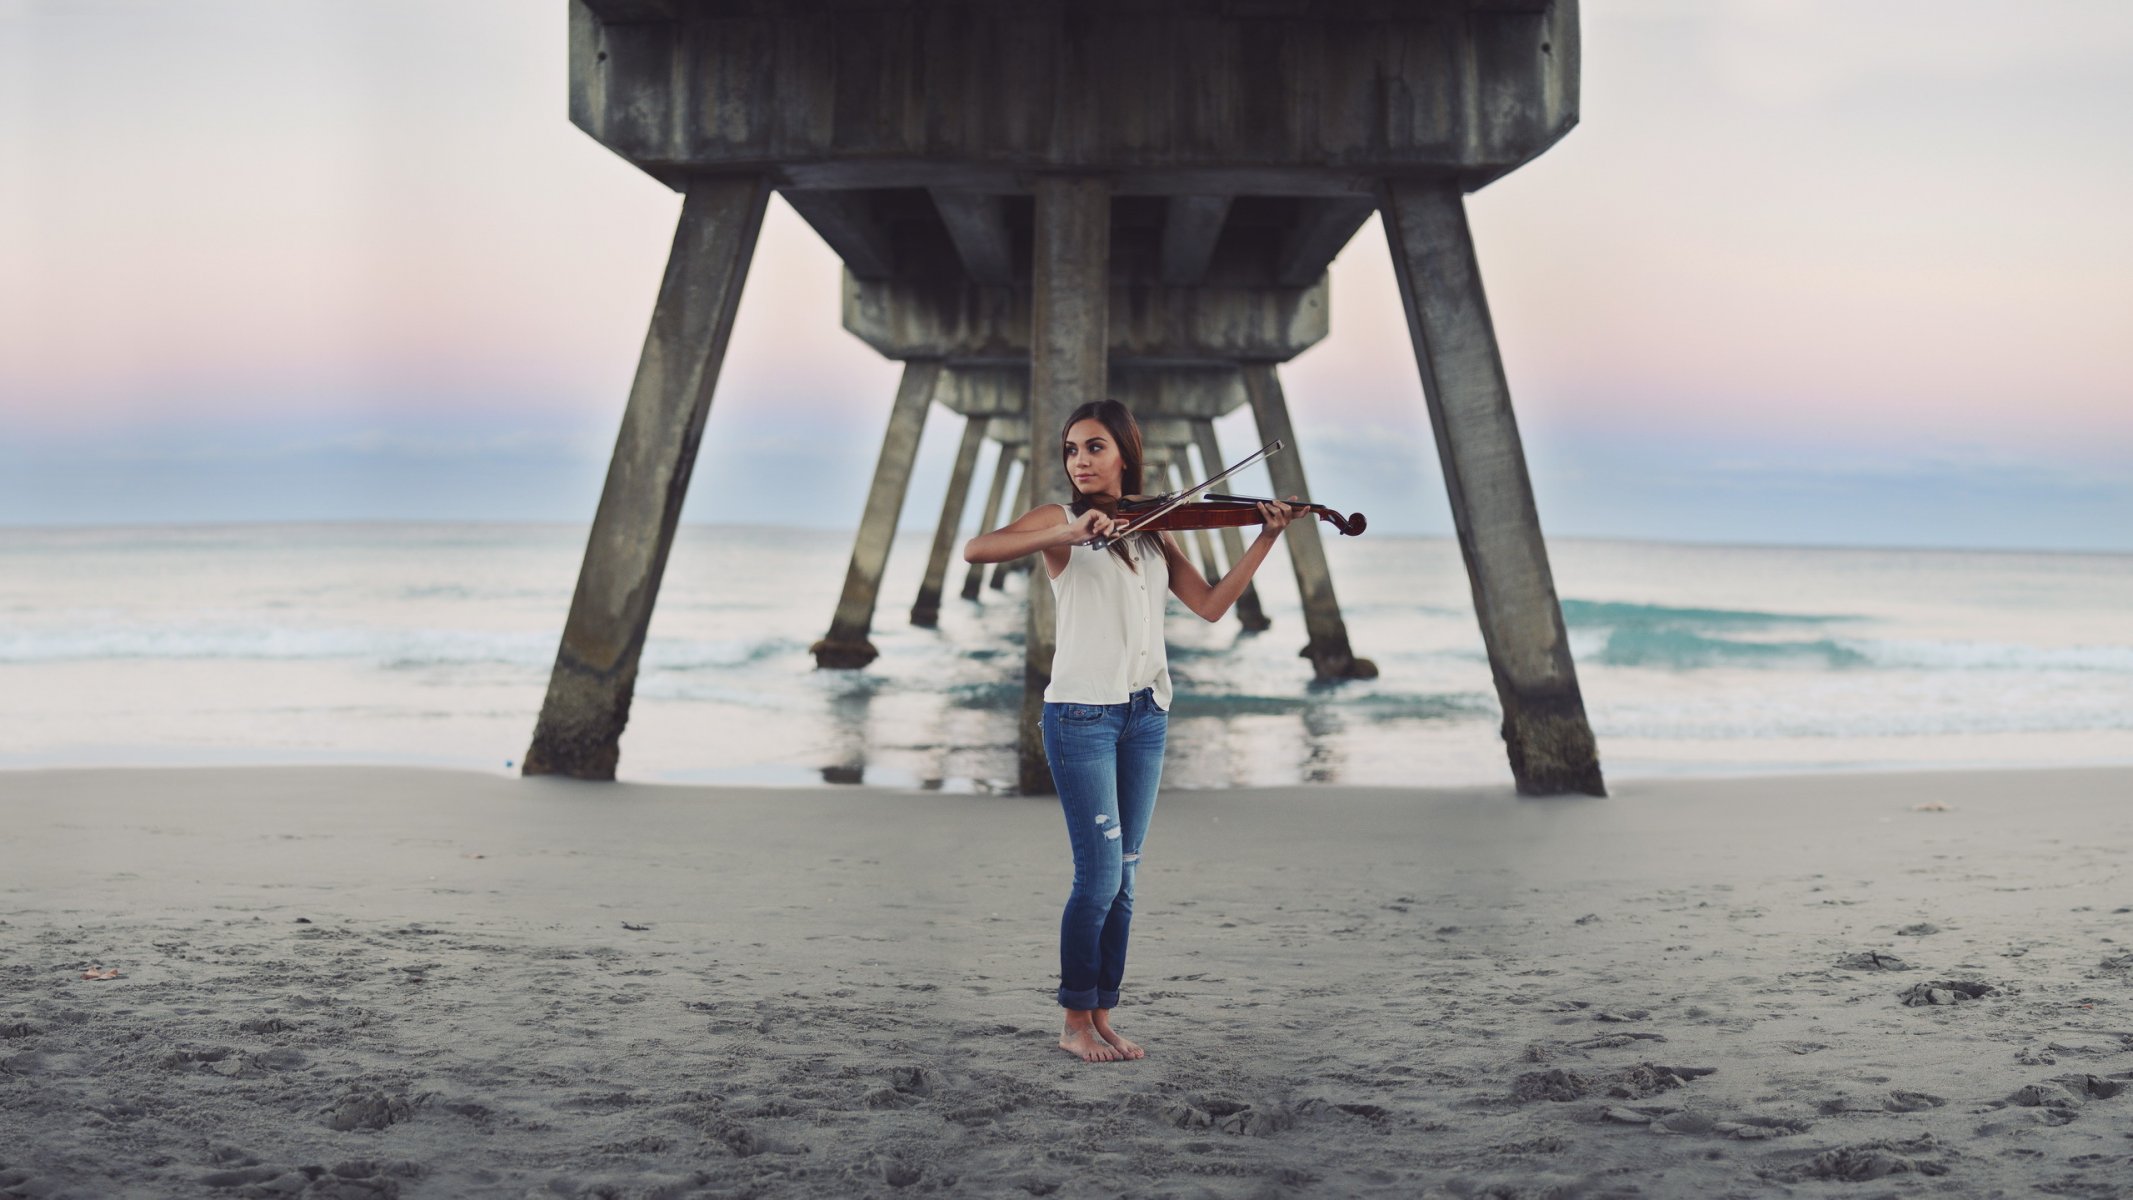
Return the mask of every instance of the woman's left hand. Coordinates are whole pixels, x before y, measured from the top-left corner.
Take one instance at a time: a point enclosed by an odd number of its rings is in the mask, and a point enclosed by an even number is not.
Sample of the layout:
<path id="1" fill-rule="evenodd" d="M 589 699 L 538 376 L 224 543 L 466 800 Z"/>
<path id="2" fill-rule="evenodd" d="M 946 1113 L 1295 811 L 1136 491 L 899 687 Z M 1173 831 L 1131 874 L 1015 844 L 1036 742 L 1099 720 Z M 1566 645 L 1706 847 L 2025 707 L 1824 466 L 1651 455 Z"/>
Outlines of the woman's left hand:
<path id="1" fill-rule="evenodd" d="M 1278 501 L 1261 501 L 1256 505 L 1264 522 L 1264 529 L 1261 536 L 1270 539 L 1277 538 L 1293 518 L 1294 511 L 1289 504 Z M 1290 500 L 1298 499 L 1291 495 Z"/>

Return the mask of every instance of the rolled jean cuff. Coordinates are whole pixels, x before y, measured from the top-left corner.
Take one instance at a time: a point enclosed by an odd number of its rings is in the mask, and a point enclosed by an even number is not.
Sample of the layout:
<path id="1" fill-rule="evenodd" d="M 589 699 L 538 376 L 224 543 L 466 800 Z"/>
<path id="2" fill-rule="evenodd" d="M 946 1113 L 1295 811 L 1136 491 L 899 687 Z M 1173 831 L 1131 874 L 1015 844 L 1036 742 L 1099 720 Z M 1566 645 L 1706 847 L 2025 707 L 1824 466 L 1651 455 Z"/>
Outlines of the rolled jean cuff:
<path id="1" fill-rule="evenodd" d="M 1076 1010 L 1107 1009 L 1116 1007 L 1119 996 L 1119 991 L 1094 988 L 1071 991 L 1062 986 L 1056 991 L 1057 1002 L 1064 1008 Z"/>

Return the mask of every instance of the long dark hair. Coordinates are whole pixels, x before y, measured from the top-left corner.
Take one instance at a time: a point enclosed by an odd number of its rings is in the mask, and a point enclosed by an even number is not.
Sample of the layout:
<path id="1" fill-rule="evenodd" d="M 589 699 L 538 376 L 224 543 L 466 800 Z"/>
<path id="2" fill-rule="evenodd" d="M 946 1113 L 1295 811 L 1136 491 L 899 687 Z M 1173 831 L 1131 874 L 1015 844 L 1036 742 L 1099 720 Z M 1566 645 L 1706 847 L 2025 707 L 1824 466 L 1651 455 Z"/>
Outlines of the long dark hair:
<path id="1" fill-rule="evenodd" d="M 1069 414 L 1062 429 L 1059 444 L 1062 466 L 1066 467 L 1066 445 L 1069 431 L 1080 421 L 1094 419 L 1106 427 L 1122 460 L 1120 497 L 1143 493 L 1144 444 L 1138 423 L 1125 405 L 1114 399 L 1107 398 L 1082 404 Z M 1075 495 L 1069 510 L 1077 517 L 1093 507 L 1115 517 L 1115 503 L 1097 501 L 1073 486 L 1069 470 L 1067 476 Z M 1114 542 L 1109 549 L 1130 569 L 1136 570 L 1123 542 Z"/>

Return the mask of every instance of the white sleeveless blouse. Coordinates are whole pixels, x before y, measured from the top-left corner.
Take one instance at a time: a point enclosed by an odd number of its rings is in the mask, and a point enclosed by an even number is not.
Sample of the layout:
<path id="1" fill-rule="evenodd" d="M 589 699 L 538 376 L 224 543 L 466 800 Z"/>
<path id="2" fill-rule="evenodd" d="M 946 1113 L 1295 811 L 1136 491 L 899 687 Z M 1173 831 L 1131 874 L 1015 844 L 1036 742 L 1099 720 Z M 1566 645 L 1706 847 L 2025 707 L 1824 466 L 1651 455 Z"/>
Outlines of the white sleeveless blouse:
<path id="1" fill-rule="evenodd" d="M 1048 703 L 1123 704 L 1138 690 L 1152 687 L 1155 705 L 1168 711 L 1172 694 L 1164 641 L 1168 565 L 1154 534 L 1131 538 L 1127 545 L 1139 572 L 1132 571 L 1110 551 L 1072 545 L 1067 566 L 1051 580 L 1056 601 L 1056 643 L 1051 680 L 1042 697 Z"/>

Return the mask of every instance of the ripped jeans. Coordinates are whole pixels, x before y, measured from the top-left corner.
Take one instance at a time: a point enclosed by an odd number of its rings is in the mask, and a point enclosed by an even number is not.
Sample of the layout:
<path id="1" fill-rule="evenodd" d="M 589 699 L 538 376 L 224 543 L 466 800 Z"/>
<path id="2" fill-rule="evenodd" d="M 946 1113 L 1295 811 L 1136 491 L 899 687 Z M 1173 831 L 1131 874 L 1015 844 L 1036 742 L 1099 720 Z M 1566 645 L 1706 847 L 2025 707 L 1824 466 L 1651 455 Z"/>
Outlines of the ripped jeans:
<path id="1" fill-rule="evenodd" d="M 1152 689 L 1143 689 L 1119 704 L 1044 703 L 1041 721 L 1043 741 L 1070 838 L 1074 870 L 1072 888 L 1061 919 L 1059 1004 L 1071 1010 L 1108 1009 L 1117 1005 L 1133 911 L 1135 874 L 1156 801 L 1167 734 L 1167 713 L 1155 704 Z"/>

